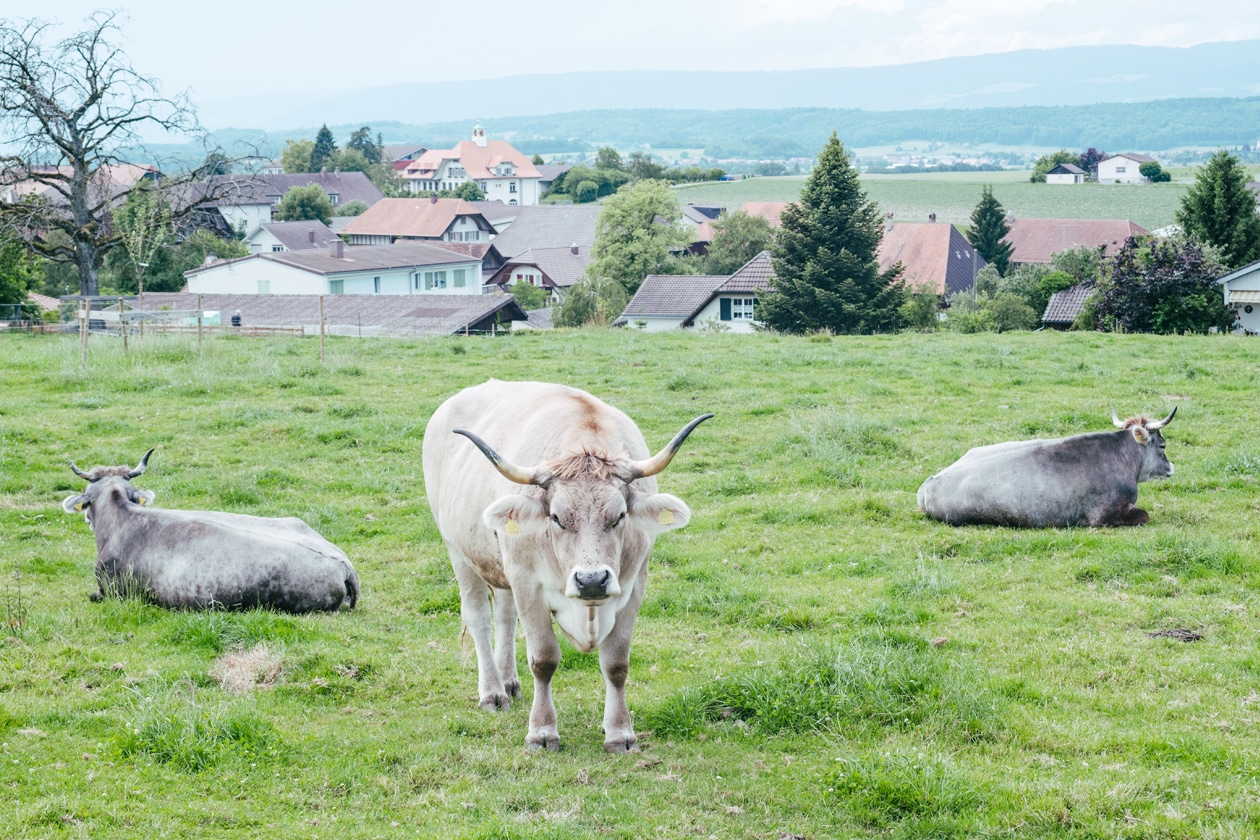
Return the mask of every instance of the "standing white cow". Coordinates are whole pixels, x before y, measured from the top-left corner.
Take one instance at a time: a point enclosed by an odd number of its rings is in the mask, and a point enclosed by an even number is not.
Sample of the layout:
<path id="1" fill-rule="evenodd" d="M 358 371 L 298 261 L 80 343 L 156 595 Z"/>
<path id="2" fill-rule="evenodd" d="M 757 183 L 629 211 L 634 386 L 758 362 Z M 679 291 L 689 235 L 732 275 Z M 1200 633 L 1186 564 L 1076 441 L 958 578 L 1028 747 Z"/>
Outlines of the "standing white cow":
<path id="1" fill-rule="evenodd" d="M 657 534 L 686 526 L 691 514 L 686 504 L 672 495 L 659 494 L 654 476 L 666 468 L 690 432 L 711 414 L 694 419 L 658 455 L 651 457 L 641 432 L 625 414 L 585 392 L 555 384 L 490 381 L 455 395 L 438 408 L 427 425 L 423 447 L 425 486 L 430 505 L 450 555 L 461 596 L 461 615 L 475 646 L 479 671 L 479 705 L 489 711 L 505 709 L 520 692 L 514 641 L 518 613 L 525 634 L 529 666 L 536 682 L 526 746 L 537 750 L 560 748 L 550 683 L 561 657 L 551 618 L 576 648 L 587 653 L 598 649 L 606 686 L 603 747 L 613 753 L 639 750 L 624 694 L 633 625 L 645 591 L 648 558 Z M 476 447 L 455 439 L 456 434 L 467 437 Z"/>

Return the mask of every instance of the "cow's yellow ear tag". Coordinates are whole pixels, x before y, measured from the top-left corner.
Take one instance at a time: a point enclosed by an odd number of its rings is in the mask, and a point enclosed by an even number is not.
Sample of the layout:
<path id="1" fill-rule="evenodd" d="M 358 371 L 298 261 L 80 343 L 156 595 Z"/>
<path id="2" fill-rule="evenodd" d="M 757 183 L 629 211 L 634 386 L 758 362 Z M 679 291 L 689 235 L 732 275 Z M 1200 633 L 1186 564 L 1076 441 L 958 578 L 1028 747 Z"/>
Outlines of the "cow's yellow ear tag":
<path id="1" fill-rule="evenodd" d="M 519 535 L 520 531 L 520 525 L 514 518 L 508 518 L 505 523 L 504 530 L 507 535 Z"/>
<path id="2" fill-rule="evenodd" d="M 142 506 L 147 506 L 148 502 L 147 497 L 141 495 L 137 497 L 138 503 Z"/>
<path id="3" fill-rule="evenodd" d="M 664 509 L 659 512 L 658 520 L 661 525 L 670 525 L 675 523 L 675 517 L 673 511 L 668 509 Z"/>
<path id="4" fill-rule="evenodd" d="M 86 508 L 87 504 L 83 502 L 79 502 L 75 504 L 74 509 L 78 512 L 82 512 Z"/>

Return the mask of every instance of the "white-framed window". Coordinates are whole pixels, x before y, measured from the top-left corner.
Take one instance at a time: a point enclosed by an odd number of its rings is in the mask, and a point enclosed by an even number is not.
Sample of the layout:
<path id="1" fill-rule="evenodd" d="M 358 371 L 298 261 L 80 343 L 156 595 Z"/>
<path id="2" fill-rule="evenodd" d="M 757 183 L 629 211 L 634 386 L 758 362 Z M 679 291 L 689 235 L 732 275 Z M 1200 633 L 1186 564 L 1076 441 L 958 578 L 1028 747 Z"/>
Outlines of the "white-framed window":
<path id="1" fill-rule="evenodd" d="M 380 294 L 381 290 L 381 278 L 377 276 L 373 278 L 373 289 L 375 294 Z"/>
<path id="2" fill-rule="evenodd" d="M 466 269 L 456 269 L 452 271 L 452 284 L 454 288 L 464 288 L 466 284 Z"/>
<path id="3" fill-rule="evenodd" d="M 270 280 L 257 280 L 258 294 L 263 295 L 270 294 Z"/>
<path id="4" fill-rule="evenodd" d="M 514 181 L 509 182 L 509 193 L 517 193 L 517 183 Z"/>
<path id="5" fill-rule="evenodd" d="M 273 253 L 278 252 L 282 252 L 286 249 L 283 245 L 279 244 L 274 244 L 271 246 L 271 250 Z"/>
<path id="6" fill-rule="evenodd" d="M 339 205 L 339 194 L 335 193 L 329 193 L 328 195 L 331 202 L 334 206 Z"/>
<path id="7" fill-rule="evenodd" d="M 444 289 L 447 287 L 447 271 L 424 272 L 425 290 Z"/>
<path id="8" fill-rule="evenodd" d="M 1121 174 L 1126 172 L 1126 166 L 1117 166 L 1115 170 L 1116 174 Z"/>
<path id="9" fill-rule="evenodd" d="M 329 294 L 344 294 L 344 279 L 337 279 L 335 280 L 329 280 Z"/>
<path id="10" fill-rule="evenodd" d="M 749 298 L 732 298 L 732 305 L 731 316 L 733 320 L 754 320 L 754 312 L 755 298 Z"/>

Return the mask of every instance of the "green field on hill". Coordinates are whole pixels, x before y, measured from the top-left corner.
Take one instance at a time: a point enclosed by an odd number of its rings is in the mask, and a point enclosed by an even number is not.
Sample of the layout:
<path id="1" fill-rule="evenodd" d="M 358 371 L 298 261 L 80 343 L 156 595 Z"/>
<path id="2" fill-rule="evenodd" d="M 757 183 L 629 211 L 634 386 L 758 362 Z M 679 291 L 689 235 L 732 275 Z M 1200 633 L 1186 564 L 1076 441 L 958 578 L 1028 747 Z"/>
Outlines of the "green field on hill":
<path id="1" fill-rule="evenodd" d="M 1260 448 L 1250 436 L 1260 378 L 1260 342 L 1231 336 L 1167 337 L 1065 333 L 799 338 L 591 330 L 475 339 L 332 341 L 324 366 L 315 340 L 268 339 L 152 337 L 123 349 L 97 338 L 82 368 L 76 337 L 0 336 L 0 835 L 7 837 L 898 838 L 990 837 L 1239 838 L 1260 835 L 1260 599 Z M 520 644 L 525 697 L 497 717 L 478 711 L 475 661 L 461 646 L 457 588 L 423 493 L 420 443 L 428 416 L 447 396 L 490 377 L 557 381 L 584 388 L 628 412 L 655 448 L 698 413 L 712 411 L 659 482 L 693 509 L 690 526 L 657 539 L 626 690 L 644 752 L 619 758 L 601 751 L 603 684 L 596 658 L 567 647 L 554 682 L 562 751 L 536 755 L 523 748 L 532 689 Z M 95 546 L 83 517 L 64 515 L 59 502 L 83 486 L 66 465 L 134 463 L 147 448 L 158 447 L 137 487 L 157 491 L 156 506 L 302 517 L 348 553 L 363 580 L 360 607 L 337 615 L 168 612 L 133 600 L 90 603 Z M 1151 524 L 1136 530 L 949 528 L 915 511 L 918 484 L 976 444 L 1110 429 L 1109 405 L 1123 413 L 1180 411 L 1165 433 L 1176 476 L 1140 487 Z M 230 695 L 213 675 L 225 656 L 242 652 L 268 664 L 263 687 Z"/>
<path id="2" fill-rule="evenodd" d="M 869 197 L 878 203 L 882 212 L 893 212 L 896 221 L 927 222 L 929 213 L 936 213 L 939 222 L 967 225 L 984 184 L 992 184 L 994 193 L 1007 211 L 1017 217 L 1044 218 L 1129 219 L 1150 231 L 1175 223 L 1175 214 L 1191 181 L 1183 178 L 1166 184 L 1126 185 L 1053 185 L 1029 183 L 1027 172 L 945 173 L 925 175 L 862 175 L 862 184 Z M 675 188 L 683 203 L 716 204 L 736 209 L 746 201 L 795 201 L 805 180 L 803 176 L 750 178 L 744 181 L 682 185 Z"/>

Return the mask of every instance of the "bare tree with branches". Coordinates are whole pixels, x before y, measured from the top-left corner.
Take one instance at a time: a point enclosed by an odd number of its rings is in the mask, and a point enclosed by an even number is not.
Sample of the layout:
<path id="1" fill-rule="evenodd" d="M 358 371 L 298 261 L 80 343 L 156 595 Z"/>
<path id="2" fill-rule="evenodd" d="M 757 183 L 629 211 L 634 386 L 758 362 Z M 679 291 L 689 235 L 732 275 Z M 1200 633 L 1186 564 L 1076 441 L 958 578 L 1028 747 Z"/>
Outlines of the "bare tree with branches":
<path id="1" fill-rule="evenodd" d="M 0 133 L 8 138 L 0 157 L 0 226 L 24 241 L 31 250 L 51 260 L 75 264 L 79 272 L 81 295 L 97 295 L 101 262 L 107 251 L 127 243 L 111 221 L 111 210 L 122 204 L 133 190 L 157 187 L 168 198 L 172 222 L 196 213 L 199 205 L 241 191 L 243 180 L 209 177 L 222 168 L 222 149 L 212 148 L 186 95 L 163 96 L 157 81 L 136 71 L 115 41 L 120 31 L 117 13 L 100 11 L 89 18 L 85 30 L 54 43 L 51 24 L 40 20 L 0 21 Z M 166 173 L 152 164 L 139 169 L 124 157 L 154 160 L 142 150 L 144 135 L 199 137 L 206 147 L 206 163 Z"/>

